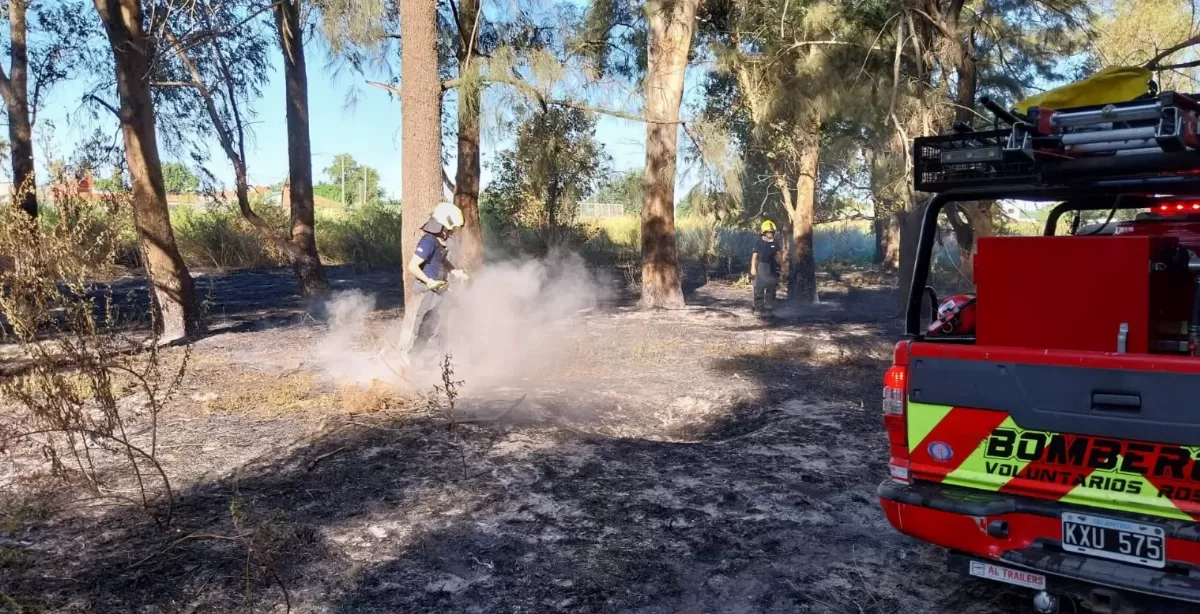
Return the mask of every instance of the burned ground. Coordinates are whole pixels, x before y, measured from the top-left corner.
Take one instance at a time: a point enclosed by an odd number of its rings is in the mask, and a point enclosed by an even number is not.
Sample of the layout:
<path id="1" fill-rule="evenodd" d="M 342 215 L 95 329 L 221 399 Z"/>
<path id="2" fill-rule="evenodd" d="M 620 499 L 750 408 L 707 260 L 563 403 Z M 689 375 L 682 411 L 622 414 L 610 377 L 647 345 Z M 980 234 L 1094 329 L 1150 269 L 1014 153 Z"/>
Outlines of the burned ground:
<path id="1" fill-rule="evenodd" d="M 570 348 L 541 376 L 478 388 L 467 382 L 449 426 L 444 401 L 436 408 L 381 386 L 361 388 L 338 382 L 314 359 L 327 328 L 294 297 L 287 273 L 213 276 L 213 333 L 196 344 L 186 387 L 162 419 L 161 455 L 178 491 L 174 525 L 164 532 L 131 508 L 72 504 L 67 492 L 35 477 L 42 468 L 33 450 L 15 449 L 0 465 L 5 523 L 0 534 L 0 612 L 426 612 L 1005 612 L 1021 603 L 994 586 L 946 575 L 942 552 L 894 533 L 880 513 L 873 491 L 886 472 L 886 445 L 878 409 L 879 387 L 898 329 L 887 279 L 861 272 L 822 280 L 822 304 L 763 322 L 748 313 L 748 290 L 713 281 L 694 289 L 686 310 L 651 314 L 634 311 L 622 297 L 574 325 Z M 338 289 L 361 288 L 379 297 L 378 323 L 396 317 L 397 281 L 386 275 L 330 274 Z"/>

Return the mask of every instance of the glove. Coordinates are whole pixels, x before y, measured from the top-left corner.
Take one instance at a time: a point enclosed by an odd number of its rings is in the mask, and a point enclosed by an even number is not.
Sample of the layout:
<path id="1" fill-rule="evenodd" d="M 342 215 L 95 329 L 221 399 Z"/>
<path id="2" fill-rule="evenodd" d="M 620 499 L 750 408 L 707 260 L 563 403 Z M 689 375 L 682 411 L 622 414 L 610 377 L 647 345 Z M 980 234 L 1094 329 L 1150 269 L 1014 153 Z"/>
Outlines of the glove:
<path id="1" fill-rule="evenodd" d="M 447 288 L 448 282 L 441 280 L 435 280 L 429 287 L 432 291 L 440 293 Z"/>
<path id="2" fill-rule="evenodd" d="M 458 281 L 465 282 L 469 280 L 470 278 L 466 272 L 459 269 L 455 269 L 451 271 L 451 276 L 455 278 Z"/>

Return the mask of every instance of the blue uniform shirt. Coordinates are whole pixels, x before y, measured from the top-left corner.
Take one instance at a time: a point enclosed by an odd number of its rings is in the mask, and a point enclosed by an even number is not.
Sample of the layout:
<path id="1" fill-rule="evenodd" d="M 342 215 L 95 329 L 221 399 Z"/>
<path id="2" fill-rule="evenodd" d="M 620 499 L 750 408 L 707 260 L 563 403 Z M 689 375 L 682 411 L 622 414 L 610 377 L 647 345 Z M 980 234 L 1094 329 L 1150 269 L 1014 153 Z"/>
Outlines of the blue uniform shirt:
<path id="1" fill-rule="evenodd" d="M 780 263 L 775 259 L 780 250 L 778 243 L 774 240 L 768 241 L 761 237 L 756 244 L 754 250 L 758 256 L 758 266 L 760 271 L 764 271 L 763 266 L 768 267 L 764 270 L 775 276 L 779 276 L 780 272 Z"/>
<path id="2" fill-rule="evenodd" d="M 447 250 L 437 239 L 434 235 L 425 234 L 418 242 L 414 252 L 417 257 L 422 259 L 421 271 L 432 280 L 445 280 L 447 276 L 446 255 Z M 421 282 L 417 281 L 418 286 L 424 286 Z"/>

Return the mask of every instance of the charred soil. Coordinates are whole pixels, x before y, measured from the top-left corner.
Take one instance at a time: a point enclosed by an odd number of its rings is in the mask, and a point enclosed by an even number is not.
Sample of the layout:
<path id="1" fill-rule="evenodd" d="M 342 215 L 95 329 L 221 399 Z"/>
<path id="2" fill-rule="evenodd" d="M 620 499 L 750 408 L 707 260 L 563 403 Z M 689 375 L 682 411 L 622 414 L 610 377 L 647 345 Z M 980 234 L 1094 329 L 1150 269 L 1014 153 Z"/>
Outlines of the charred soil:
<path id="1" fill-rule="evenodd" d="M 244 273 L 213 277 L 214 332 L 196 343 L 184 389 L 160 420 L 161 459 L 174 482 L 177 504 L 173 526 L 162 531 L 137 509 L 78 501 L 64 485 L 48 478 L 36 448 L 13 448 L 0 462 L 0 612 L 641 612 L 1000 613 L 1022 604 L 1001 587 L 947 575 L 942 552 L 895 533 L 880 513 L 874 490 L 886 473 L 886 442 L 879 413 L 880 382 L 899 330 L 889 278 L 853 271 L 822 279 L 819 305 L 786 310 L 768 322 L 751 315 L 749 290 L 713 280 L 691 291 L 684 310 L 646 313 L 633 309 L 634 296 L 619 298 L 573 323 L 569 348 L 537 376 L 480 386 L 466 380 L 455 406 L 397 391 L 385 382 L 353 385 L 336 379 L 317 358 L 328 332 L 321 316 L 297 300 L 287 273 Z M 384 323 L 396 318 L 399 279 L 330 270 L 337 289 L 359 288 L 379 299 L 371 320 Z"/>

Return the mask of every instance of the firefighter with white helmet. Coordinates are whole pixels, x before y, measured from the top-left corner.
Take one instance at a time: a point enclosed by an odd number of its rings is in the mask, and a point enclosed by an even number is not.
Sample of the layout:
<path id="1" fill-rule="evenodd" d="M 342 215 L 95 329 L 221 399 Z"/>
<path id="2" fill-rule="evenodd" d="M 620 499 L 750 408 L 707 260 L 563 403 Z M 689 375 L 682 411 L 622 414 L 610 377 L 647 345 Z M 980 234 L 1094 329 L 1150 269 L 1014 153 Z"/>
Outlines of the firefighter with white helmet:
<path id="1" fill-rule="evenodd" d="M 438 309 L 444 298 L 442 294 L 448 286 L 449 279 L 464 281 L 470 278 L 465 272 L 455 266 L 448 257 L 448 246 L 451 236 L 465 224 L 461 209 L 450 202 L 442 202 L 436 206 L 430 218 L 421 228 L 424 234 L 418 241 L 407 267 L 408 272 L 415 278 L 413 291 L 415 314 L 411 321 L 411 326 L 402 343 L 402 349 L 406 355 L 413 350 L 417 344 L 428 345 L 438 336 Z"/>

